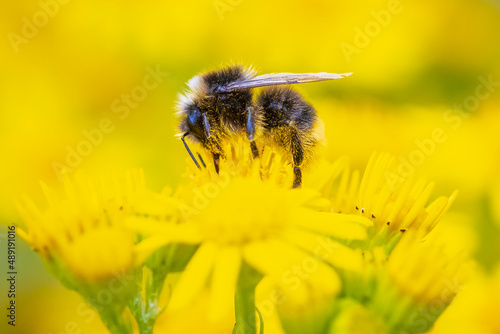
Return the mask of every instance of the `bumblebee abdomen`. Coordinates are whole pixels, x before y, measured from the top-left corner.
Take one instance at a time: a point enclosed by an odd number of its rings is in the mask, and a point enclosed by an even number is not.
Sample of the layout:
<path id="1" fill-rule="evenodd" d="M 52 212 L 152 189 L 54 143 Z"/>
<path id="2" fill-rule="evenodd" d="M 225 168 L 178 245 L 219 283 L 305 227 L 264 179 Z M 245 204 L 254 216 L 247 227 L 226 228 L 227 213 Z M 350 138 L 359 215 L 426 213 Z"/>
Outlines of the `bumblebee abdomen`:
<path id="1" fill-rule="evenodd" d="M 269 130 L 281 127 L 291 126 L 301 131 L 306 131 L 312 128 L 317 117 L 315 109 L 310 104 L 306 102 L 300 94 L 289 87 L 285 86 L 276 86 L 262 91 L 258 98 L 258 104 L 261 109 L 264 129 Z"/>
<path id="2" fill-rule="evenodd" d="M 300 94 L 289 87 L 283 86 L 277 86 L 265 90 L 258 96 L 257 103 L 260 109 L 262 120 L 262 130 L 266 141 L 266 145 L 271 145 L 280 148 L 286 152 L 295 166 L 299 166 L 306 165 L 314 155 L 316 145 L 318 141 L 317 126 L 319 121 L 315 110 L 312 105 L 306 102 Z"/>

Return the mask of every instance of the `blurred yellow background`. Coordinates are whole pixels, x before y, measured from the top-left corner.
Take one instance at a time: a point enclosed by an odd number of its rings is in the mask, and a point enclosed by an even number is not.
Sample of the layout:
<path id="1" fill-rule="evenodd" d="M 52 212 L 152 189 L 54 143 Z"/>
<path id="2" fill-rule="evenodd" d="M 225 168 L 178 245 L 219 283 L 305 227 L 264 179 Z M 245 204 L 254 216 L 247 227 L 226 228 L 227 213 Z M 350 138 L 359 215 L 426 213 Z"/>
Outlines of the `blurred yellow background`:
<path id="1" fill-rule="evenodd" d="M 328 142 L 327 157 L 332 160 L 343 155 L 350 156 L 354 167 L 363 168 L 373 151 L 387 151 L 397 155 L 403 169 L 413 167 L 437 184 L 436 196 L 460 189 L 459 197 L 443 223 L 473 254 L 487 273 L 497 266 L 500 249 L 500 134 L 500 2 L 493 0 L 432 0 L 295 1 L 233 0 L 171 1 L 24 0 L 0 3 L 0 126 L 0 144 L 2 159 L 0 166 L 0 220 L 3 233 L 6 225 L 21 224 L 12 199 L 25 192 L 38 203 L 44 203 L 38 180 L 58 188 L 58 170 L 63 164 L 73 170 L 122 170 L 134 167 L 144 167 L 148 187 L 156 190 L 179 183 L 187 156 L 176 134 L 175 95 L 184 90 L 186 81 L 196 74 L 230 62 L 254 65 L 260 74 L 275 72 L 355 72 L 348 80 L 310 84 L 297 87 L 316 108 L 325 123 Z M 18 333 L 71 333 L 73 321 L 85 333 L 104 329 L 98 320 L 81 309 L 79 296 L 65 289 L 44 270 L 41 259 L 19 239 L 18 246 L 19 286 Z"/>

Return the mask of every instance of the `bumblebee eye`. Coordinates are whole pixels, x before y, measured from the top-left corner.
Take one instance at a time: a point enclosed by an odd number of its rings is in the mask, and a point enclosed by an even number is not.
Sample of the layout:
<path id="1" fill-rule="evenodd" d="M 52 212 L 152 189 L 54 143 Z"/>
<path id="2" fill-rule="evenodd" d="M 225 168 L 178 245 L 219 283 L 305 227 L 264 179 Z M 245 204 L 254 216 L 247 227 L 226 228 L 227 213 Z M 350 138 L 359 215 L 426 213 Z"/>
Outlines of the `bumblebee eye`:
<path id="1" fill-rule="evenodd" d="M 188 109 L 186 117 L 186 123 L 190 133 L 192 134 L 199 139 L 203 139 L 203 119 L 201 111 L 195 106 L 193 106 Z"/>
<path id="2" fill-rule="evenodd" d="M 188 124 L 194 126 L 198 123 L 199 124 L 201 120 L 201 113 L 198 108 L 194 107 L 196 108 L 190 109 L 187 113 L 187 118 Z"/>
<path id="3" fill-rule="evenodd" d="M 187 124 L 190 131 L 192 133 L 199 138 L 205 137 L 206 138 L 210 138 L 211 133 L 210 132 L 210 125 L 207 118 L 206 114 L 201 112 L 196 106 L 187 111 Z"/>

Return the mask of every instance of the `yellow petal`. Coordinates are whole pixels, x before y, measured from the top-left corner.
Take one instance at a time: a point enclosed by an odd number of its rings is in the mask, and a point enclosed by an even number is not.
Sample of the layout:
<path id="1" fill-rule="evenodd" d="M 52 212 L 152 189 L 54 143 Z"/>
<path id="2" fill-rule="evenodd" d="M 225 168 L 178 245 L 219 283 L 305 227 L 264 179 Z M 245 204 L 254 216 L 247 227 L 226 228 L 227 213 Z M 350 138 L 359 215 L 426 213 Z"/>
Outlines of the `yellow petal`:
<path id="1" fill-rule="evenodd" d="M 241 251 L 235 247 L 226 247 L 220 251 L 216 258 L 212 277 L 211 288 L 211 294 L 208 315 L 210 321 L 217 322 L 223 319 L 226 315 L 231 313 L 232 307 L 234 304 L 234 299 L 235 289 L 238 279 L 242 258 Z"/>
<path id="2" fill-rule="evenodd" d="M 166 245 L 172 242 L 171 240 L 162 235 L 158 236 L 154 236 L 146 239 L 135 246 L 134 249 L 135 256 L 134 257 L 134 265 L 138 266 L 142 264 L 153 252 Z"/>
<path id="3" fill-rule="evenodd" d="M 303 209 L 296 209 L 297 213 L 293 215 L 295 224 L 309 230 L 344 239 L 350 239 L 361 240 L 366 239 L 367 235 L 366 231 L 366 227 L 372 225 L 372 222 L 367 218 L 360 216 L 348 214 L 331 213 L 310 211 L 305 214 Z"/>
<path id="4" fill-rule="evenodd" d="M 427 185 L 424 191 L 422 191 L 419 195 L 411 208 L 404 219 L 400 226 L 402 228 L 408 228 L 415 219 L 421 210 L 423 210 L 424 206 L 429 198 L 436 184 L 432 182 Z"/>
<path id="5" fill-rule="evenodd" d="M 186 306 L 197 296 L 204 287 L 207 281 L 209 275 L 212 269 L 217 252 L 217 247 L 212 243 L 204 243 L 196 252 L 195 254 L 188 264 L 185 270 L 182 274 L 177 285 L 175 286 L 169 306 L 169 309 L 173 310 L 177 310 Z"/>
<path id="6" fill-rule="evenodd" d="M 316 257 L 322 259 L 336 267 L 352 271 L 361 271 L 363 262 L 362 254 L 325 236 L 320 235 L 302 230 L 292 229 L 292 228 L 283 234 L 283 237 L 288 241 L 308 251 Z"/>
<path id="7" fill-rule="evenodd" d="M 291 293 L 304 295 L 294 297 L 307 299 L 307 290 L 300 288 L 306 285 L 312 286 L 315 293 L 330 295 L 337 293 L 340 288 L 340 280 L 334 269 L 310 255 L 297 248 L 278 240 L 269 240 L 265 242 L 253 243 L 246 246 L 243 253 L 245 261 L 262 273 L 271 277 L 282 289 Z"/>
<path id="8" fill-rule="evenodd" d="M 152 234 L 157 235 L 165 235 L 168 239 L 178 240 L 179 242 L 196 243 L 202 238 L 198 225 L 194 224 L 178 224 L 170 222 L 160 221 L 149 218 L 137 216 L 126 217 L 125 226 L 129 229 L 143 235 L 148 235 Z"/>

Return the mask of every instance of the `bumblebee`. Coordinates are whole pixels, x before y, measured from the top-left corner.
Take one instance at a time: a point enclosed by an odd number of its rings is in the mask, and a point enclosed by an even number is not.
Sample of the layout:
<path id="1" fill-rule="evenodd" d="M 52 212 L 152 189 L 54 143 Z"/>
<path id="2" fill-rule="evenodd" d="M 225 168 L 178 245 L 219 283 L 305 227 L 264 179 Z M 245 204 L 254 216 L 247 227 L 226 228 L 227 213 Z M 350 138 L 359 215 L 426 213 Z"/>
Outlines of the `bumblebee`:
<path id="1" fill-rule="evenodd" d="M 216 171 L 219 172 L 220 159 L 226 158 L 222 143 L 234 136 L 244 135 L 248 138 L 253 158 L 259 157 L 259 145 L 273 145 L 285 151 L 294 169 L 293 188 L 299 187 L 302 182 L 301 168 L 310 158 L 316 145 L 322 137 L 318 130 L 320 121 L 313 106 L 304 100 L 300 94 L 291 88 L 291 84 L 305 83 L 345 78 L 351 74 L 313 73 L 286 73 L 268 74 L 257 76 L 253 69 L 235 65 L 195 76 L 188 83 L 189 91 L 179 96 L 178 110 L 181 120 L 179 127 L 181 131 L 180 137 L 187 151 L 198 168 L 202 168 L 189 148 L 185 140 L 187 136 L 212 153 Z M 253 87 L 266 87 L 254 98 Z M 260 142 L 256 143 L 256 133 Z M 205 164 L 199 155 L 202 165 Z"/>

